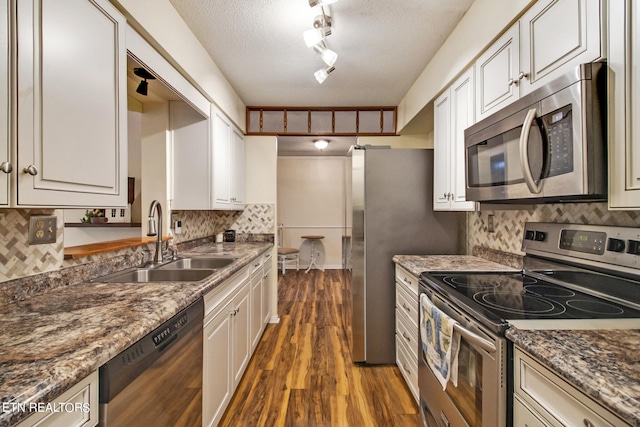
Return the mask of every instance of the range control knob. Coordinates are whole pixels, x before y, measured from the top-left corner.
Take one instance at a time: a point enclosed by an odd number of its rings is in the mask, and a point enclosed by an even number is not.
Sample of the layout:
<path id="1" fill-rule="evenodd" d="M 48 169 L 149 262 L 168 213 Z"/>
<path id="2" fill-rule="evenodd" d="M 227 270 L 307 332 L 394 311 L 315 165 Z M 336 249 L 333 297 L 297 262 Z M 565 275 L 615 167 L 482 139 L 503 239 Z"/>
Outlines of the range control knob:
<path id="1" fill-rule="evenodd" d="M 635 255 L 640 255 L 640 241 L 632 240 L 628 240 L 627 245 L 627 253 Z"/>
<path id="2" fill-rule="evenodd" d="M 607 245 L 607 249 L 608 251 L 617 252 L 624 252 L 625 248 L 625 241 L 620 239 L 610 238 L 609 237 Z"/>
<path id="3" fill-rule="evenodd" d="M 541 232 L 537 231 L 536 230 L 534 239 L 537 241 L 545 241 L 547 236 L 546 233 L 547 232 Z"/>
<path id="4" fill-rule="evenodd" d="M 528 240 L 534 240 L 535 234 L 536 233 L 532 230 L 526 230 L 525 233 L 525 239 Z"/>

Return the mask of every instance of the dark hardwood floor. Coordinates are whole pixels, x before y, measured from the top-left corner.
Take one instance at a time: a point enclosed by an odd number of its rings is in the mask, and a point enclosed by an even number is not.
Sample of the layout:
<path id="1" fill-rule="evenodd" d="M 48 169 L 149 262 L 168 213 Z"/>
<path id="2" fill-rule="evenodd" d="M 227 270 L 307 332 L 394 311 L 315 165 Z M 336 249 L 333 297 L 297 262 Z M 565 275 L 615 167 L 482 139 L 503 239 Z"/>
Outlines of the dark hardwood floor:
<path id="1" fill-rule="evenodd" d="M 418 426 L 420 418 L 417 405 L 396 366 L 358 366 L 351 363 L 350 350 L 342 327 L 341 312 L 341 270 L 311 271 L 308 275 L 301 271 L 288 271 L 285 276 L 279 275 L 278 298 L 280 323 L 268 325 L 252 359 L 224 416 L 219 425 L 231 427 L 242 426 L 350 426 L 354 427 L 375 426 Z"/>

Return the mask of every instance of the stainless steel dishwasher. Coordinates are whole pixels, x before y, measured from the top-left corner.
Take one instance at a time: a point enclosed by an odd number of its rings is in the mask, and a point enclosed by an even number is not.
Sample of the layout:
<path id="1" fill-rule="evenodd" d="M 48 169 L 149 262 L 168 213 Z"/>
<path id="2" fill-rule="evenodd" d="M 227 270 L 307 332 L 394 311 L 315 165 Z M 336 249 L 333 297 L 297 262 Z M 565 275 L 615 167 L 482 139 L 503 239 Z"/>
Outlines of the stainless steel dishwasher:
<path id="1" fill-rule="evenodd" d="M 202 371 L 203 343 L 202 332 L 204 307 L 203 300 L 199 299 L 153 331 L 99 368 L 100 389 L 99 393 L 100 409 L 99 426 L 108 427 L 152 426 L 156 427 L 198 426 L 202 425 Z"/>

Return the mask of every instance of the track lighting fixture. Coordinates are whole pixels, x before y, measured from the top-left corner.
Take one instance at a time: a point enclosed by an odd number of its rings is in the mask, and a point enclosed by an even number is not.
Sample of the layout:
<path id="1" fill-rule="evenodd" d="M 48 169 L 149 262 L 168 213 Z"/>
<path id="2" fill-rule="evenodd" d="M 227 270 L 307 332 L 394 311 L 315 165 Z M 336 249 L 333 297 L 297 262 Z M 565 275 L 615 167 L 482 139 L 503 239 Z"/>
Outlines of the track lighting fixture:
<path id="1" fill-rule="evenodd" d="M 326 140 L 317 140 L 313 142 L 316 148 L 322 151 L 323 150 L 328 147 L 328 141 Z"/>
<path id="2" fill-rule="evenodd" d="M 329 75 L 329 74 L 335 70 L 335 67 L 329 66 L 326 67 L 319 70 L 314 73 L 314 76 L 318 82 L 318 83 L 322 84 L 326 79 Z"/>
<path id="3" fill-rule="evenodd" d="M 146 97 L 148 93 L 148 84 L 147 80 L 152 80 L 156 78 L 150 72 L 143 68 L 134 68 L 134 74 L 139 77 L 144 78 L 137 87 L 136 92 Z"/>
<path id="4" fill-rule="evenodd" d="M 337 53 L 326 46 L 325 39 L 331 34 L 332 18 L 325 13 L 324 6 L 337 2 L 339 0 L 309 0 L 310 7 L 321 6 L 322 14 L 315 17 L 313 23 L 313 29 L 308 30 L 303 33 L 303 37 L 306 45 L 318 53 L 327 66 L 313 74 L 319 83 L 324 82 L 330 73 L 335 70 L 334 65 L 338 57 Z"/>

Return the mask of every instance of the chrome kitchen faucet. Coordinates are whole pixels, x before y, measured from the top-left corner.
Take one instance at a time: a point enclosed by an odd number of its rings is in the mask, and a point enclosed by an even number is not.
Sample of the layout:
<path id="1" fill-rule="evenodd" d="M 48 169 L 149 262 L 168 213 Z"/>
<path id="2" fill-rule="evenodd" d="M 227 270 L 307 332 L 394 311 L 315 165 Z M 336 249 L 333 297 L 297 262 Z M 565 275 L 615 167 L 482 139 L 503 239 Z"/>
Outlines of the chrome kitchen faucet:
<path id="1" fill-rule="evenodd" d="M 161 263 L 165 260 L 163 259 L 162 242 L 162 225 L 163 221 L 162 216 L 162 208 L 160 203 L 155 199 L 150 206 L 148 221 L 148 227 L 147 236 L 157 236 L 155 247 L 155 253 L 153 263 L 156 264 Z M 156 231 L 156 223 L 154 217 L 154 212 L 157 212 L 158 216 L 158 226 Z"/>

